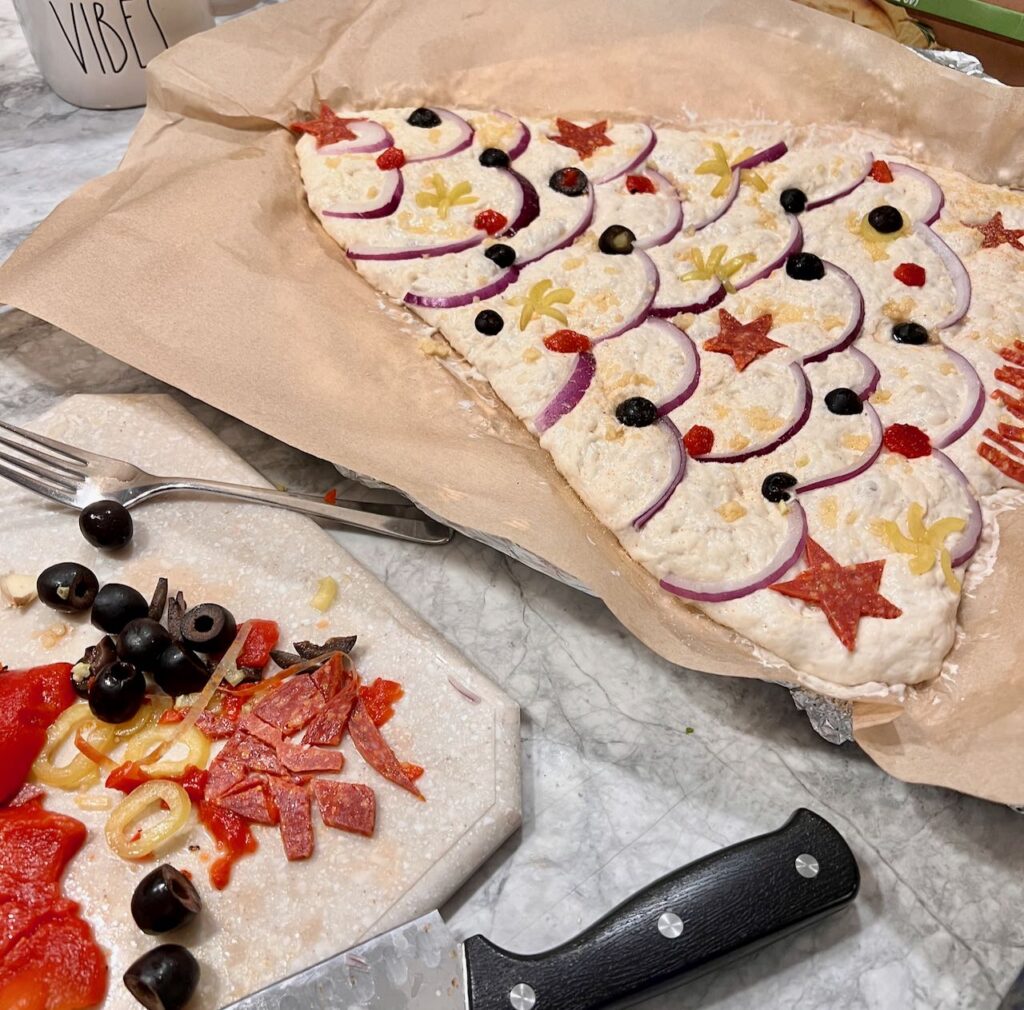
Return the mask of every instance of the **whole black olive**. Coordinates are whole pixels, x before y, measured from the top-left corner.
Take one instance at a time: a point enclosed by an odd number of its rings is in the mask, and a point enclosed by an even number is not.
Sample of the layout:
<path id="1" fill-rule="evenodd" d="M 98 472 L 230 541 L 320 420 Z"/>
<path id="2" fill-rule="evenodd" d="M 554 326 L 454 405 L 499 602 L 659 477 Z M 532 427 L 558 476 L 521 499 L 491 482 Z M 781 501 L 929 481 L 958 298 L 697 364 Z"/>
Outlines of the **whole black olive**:
<path id="1" fill-rule="evenodd" d="M 478 159 L 480 164 L 485 167 L 509 168 L 510 164 L 510 160 L 508 154 L 504 151 L 498 148 L 487 148 L 483 150 Z"/>
<path id="2" fill-rule="evenodd" d="M 131 914 L 137 926 L 148 935 L 157 935 L 180 927 L 192 921 L 202 908 L 201 898 L 193 883 L 176 868 L 168 864 L 163 864 L 146 875 L 136 887 L 131 900 Z"/>
<path id="3" fill-rule="evenodd" d="M 163 652 L 157 662 L 154 672 L 154 680 L 158 687 L 172 697 L 197 693 L 204 688 L 209 679 L 210 673 L 197 657 L 177 643 L 172 642 Z"/>
<path id="4" fill-rule="evenodd" d="M 106 666 L 96 677 L 89 691 L 89 706 L 93 715 L 102 722 L 117 724 L 133 719 L 141 706 L 146 694 L 146 676 L 132 664 L 119 661 Z"/>
<path id="5" fill-rule="evenodd" d="M 442 121 L 438 114 L 430 108 L 421 107 L 414 110 L 407 118 L 406 122 L 415 127 L 428 129 L 440 126 Z"/>
<path id="6" fill-rule="evenodd" d="M 770 502 L 777 503 L 788 501 L 790 497 L 790 492 L 798 483 L 796 477 L 786 472 L 774 472 L 765 477 L 761 488 L 763 497 Z"/>
<path id="7" fill-rule="evenodd" d="M 36 587 L 39 599 L 47 606 L 55 610 L 68 613 L 84 611 L 91 607 L 99 589 L 98 580 L 92 571 L 83 565 L 73 562 L 66 562 L 53 565 L 45 569 L 37 578 Z"/>
<path id="8" fill-rule="evenodd" d="M 171 642 L 170 634 L 161 624 L 147 617 L 142 617 L 129 622 L 120 632 L 117 639 L 117 650 L 119 658 L 138 667 L 145 672 L 155 671 L 158 662 L 163 652 Z"/>
<path id="9" fill-rule="evenodd" d="M 504 321 L 499 313 L 489 308 L 478 313 L 475 319 L 474 324 L 477 331 L 486 336 L 495 336 L 503 329 Z"/>
<path id="10" fill-rule="evenodd" d="M 825 405 L 830 412 L 837 415 L 855 415 L 863 412 L 863 402 L 857 393 L 847 387 L 838 387 L 829 391 L 824 397 Z"/>
<path id="11" fill-rule="evenodd" d="M 200 974 L 199 964 L 191 953 L 179 944 L 164 944 L 150 950 L 135 961 L 124 974 L 123 979 L 125 985 L 136 999 L 148 1010 L 182 1010 L 193 996 L 198 986 Z"/>
<path id="12" fill-rule="evenodd" d="M 608 255 L 627 255 L 632 252 L 636 241 L 636 235 L 627 227 L 620 225 L 611 225 L 603 231 L 599 238 L 598 246 L 601 252 Z"/>
<path id="13" fill-rule="evenodd" d="M 186 613 L 182 620 L 180 635 L 183 642 L 197 652 L 210 653 L 223 652 L 231 645 L 236 636 L 237 630 L 236 621 L 230 612 L 220 605 L 205 602 L 193 608 Z"/>
<path id="14" fill-rule="evenodd" d="M 658 409 L 653 402 L 643 397 L 632 397 L 623 401 L 616 407 L 615 414 L 621 424 L 631 427 L 645 427 L 654 423 L 658 417 Z"/>
<path id="15" fill-rule="evenodd" d="M 104 500 L 89 504 L 83 508 L 79 516 L 79 528 L 86 540 L 95 547 L 102 549 L 115 550 L 125 547 L 132 540 L 134 528 L 132 517 L 126 508 L 116 501 Z"/>
<path id="16" fill-rule="evenodd" d="M 585 173 L 580 169 L 573 167 L 568 167 L 554 171 L 549 180 L 550 189 L 567 196 L 576 197 L 584 195 L 588 191 L 589 181 Z"/>
<path id="17" fill-rule="evenodd" d="M 502 243 L 496 243 L 485 250 L 484 255 L 499 267 L 505 268 L 512 266 L 516 259 L 516 255 L 515 251 L 512 247 Z"/>
<path id="18" fill-rule="evenodd" d="M 819 280 L 824 277 L 824 265 L 821 259 L 814 254 L 801 252 L 788 257 L 786 263 L 786 272 L 788 276 L 794 279 L 810 281 Z"/>
<path id="19" fill-rule="evenodd" d="M 899 210 L 889 205 L 880 205 L 869 212 L 867 216 L 868 224 L 876 231 L 882 234 L 891 234 L 900 230 L 903 226 L 903 219 Z"/>
<path id="20" fill-rule="evenodd" d="M 920 345 L 928 343 L 929 337 L 927 329 L 919 323 L 909 321 L 896 324 L 892 328 L 891 333 L 892 339 L 898 343 Z"/>
<path id="21" fill-rule="evenodd" d="M 117 635 L 131 621 L 148 615 L 149 605 L 143 596 L 134 588 L 118 583 L 107 583 L 100 589 L 93 604 L 91 615 L 92 624 L 108 634 Z"/>
<path id="22" fill-rule="evenodd" d="M 794 214 L 800 214 L 805 210 L 807 203 L 807 196 L 803 191 L 797 188 L 788 188 L 783 190 L 780 196 L 780 203 L 782 207 L 787 213 Z"/>

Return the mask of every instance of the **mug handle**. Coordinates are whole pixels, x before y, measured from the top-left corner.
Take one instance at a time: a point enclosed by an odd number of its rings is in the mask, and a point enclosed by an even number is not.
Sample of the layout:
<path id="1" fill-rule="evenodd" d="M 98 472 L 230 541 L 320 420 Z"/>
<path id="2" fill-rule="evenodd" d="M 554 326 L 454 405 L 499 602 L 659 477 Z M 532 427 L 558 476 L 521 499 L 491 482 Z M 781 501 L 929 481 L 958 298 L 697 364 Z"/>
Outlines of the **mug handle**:
<path id="1" fill-rule="evenodd" d="M 217 17 L 228 15 L 236 14 L 256 5 L 260 0 L 208 0 L 211 12 L 213 16 Z"/>

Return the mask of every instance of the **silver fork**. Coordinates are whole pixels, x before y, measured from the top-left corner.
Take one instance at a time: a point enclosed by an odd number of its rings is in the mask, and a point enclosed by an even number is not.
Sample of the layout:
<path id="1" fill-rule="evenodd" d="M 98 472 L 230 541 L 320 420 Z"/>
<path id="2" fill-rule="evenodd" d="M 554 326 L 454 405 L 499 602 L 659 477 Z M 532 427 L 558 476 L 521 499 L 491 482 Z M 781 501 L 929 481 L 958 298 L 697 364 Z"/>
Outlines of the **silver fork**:
<path id="1" fill-rule="evenodd" d="M 15 426 L 1 419 L 0 446 L 20 455 L 0 450 L 0 475 L 25 488 L 58 503 L 77 509 L 100 499 L 115 500 L 130 509 L 145 500 L 167 492 L 200 492 L 285 509 L 315 518 L 416 543 L 436 545 L 449 542 L 454 532 L 413 506 L 373 505 L 343 501 L 333 505 L 316 497 L 213 481 L 152 475 L 128 462 L 87 451 Z"/>

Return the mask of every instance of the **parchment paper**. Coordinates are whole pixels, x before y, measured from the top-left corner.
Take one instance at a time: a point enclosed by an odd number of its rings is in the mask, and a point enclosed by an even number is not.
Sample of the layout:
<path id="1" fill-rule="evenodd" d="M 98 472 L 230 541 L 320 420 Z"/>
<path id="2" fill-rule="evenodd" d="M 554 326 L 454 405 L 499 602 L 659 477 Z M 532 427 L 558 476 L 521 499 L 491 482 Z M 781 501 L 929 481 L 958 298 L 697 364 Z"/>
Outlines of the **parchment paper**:
<path id="1" fill-rule="evenodd" d="M 664 593 L 579 502 L 542 450 L 494 396 L 424 356 L 405 325 L 352 270 L 306 208 L 287 125 L 322 98 L 362 107 L 427 103 L 498 107 L 525 114 L 633 115 L 664 120 L 747 118 L 857 124 L 903 139 L 916 157 L 1006 185 L 1024 185 L 1024 95 L 929 65 L 895 43 L 784 0 L 630 0 L 519 0 L 508 5 L 476 0 L 291 0 L 177 45 L 151 64 L 148 108 L 119 171 L 89 184 L 60 206 L 0 271 L 0 300 L 24 309 L 297 447 L 400 488 L 453 523 L 512 539 L 594 589 L 630 630 L 671 662 L 712 673 L 794 681 L 793 670 L 762 666 L 746 643 Z M 1024 623 L 1017 618 L 1017 571 L 1024 556 L 1023 518 L 1010 515 L 997 571 L 963 607 L 966 641 L 955 651 L 956 676 L 910 693 L 904 711 L 858 712 L 857 740 L 878 763 L 902 779 L 942 784 L 1003 802 L 1024 804 Z"/>

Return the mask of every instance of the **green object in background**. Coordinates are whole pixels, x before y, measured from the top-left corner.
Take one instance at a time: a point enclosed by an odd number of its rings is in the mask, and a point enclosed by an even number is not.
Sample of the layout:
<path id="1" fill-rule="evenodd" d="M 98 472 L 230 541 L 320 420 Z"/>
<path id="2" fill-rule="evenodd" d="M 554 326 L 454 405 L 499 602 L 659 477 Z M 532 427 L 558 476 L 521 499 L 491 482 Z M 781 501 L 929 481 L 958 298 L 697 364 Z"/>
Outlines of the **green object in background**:
<path id="1" fill-rule="evenodd" d="M 931 14 L 949 21 L 980 29 L 1013 40 L 1024 42 L 1024 14 L 980 0 L 888 0 L 890 2 L 922 14 Z"/>

